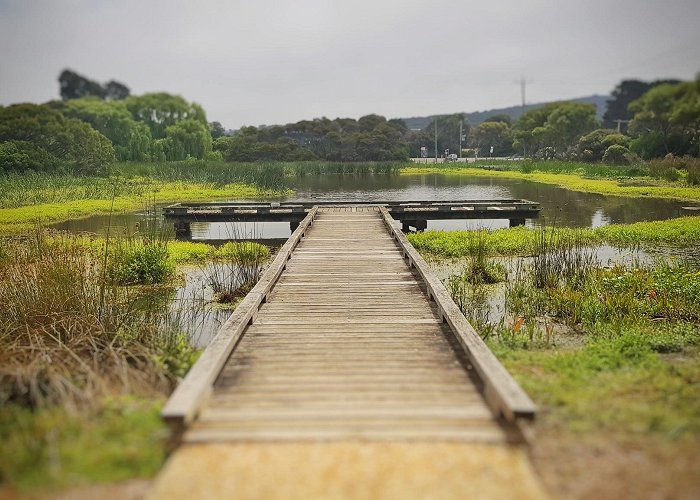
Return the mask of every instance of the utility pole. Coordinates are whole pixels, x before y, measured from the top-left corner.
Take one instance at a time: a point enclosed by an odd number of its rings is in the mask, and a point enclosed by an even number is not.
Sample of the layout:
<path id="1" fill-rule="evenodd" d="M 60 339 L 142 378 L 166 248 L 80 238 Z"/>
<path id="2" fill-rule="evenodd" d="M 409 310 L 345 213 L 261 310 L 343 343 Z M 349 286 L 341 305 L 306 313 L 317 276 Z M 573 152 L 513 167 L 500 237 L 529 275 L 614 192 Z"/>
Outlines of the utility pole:
<path id="1" fill-rule="evenodd" d="M 520 79 L 515 81 L 514 83 L 519 84 L 521 88 L 521 101 L 522 111 L 523 115 L 525 113 L 526 99 L 526 87 L 528 83 L 532 82 L 527 80 L 522 75 Z"/>
<path id="2" fill-rule="evenodd" d="M 463 126 L 463 122 L 461 119 L 460 123 L 459 138 L 459 157 L 461 160 L 462 156 L 462 142 Z"/>
<path id="3" fill-rule="evenodd" d="M 612 120 L 617 123 L 617 133 L 621 133 L 621 124 L 624 123 L 629 123 L 630 120 L 626 120 L 619 119 L 615 120 Z"/>
<path id="4" fill-rule="evenodd" d="M 435 159 L 435 163 L 437 163 L 438 154 L 437 151 L 437 124 L 438 120 L 437 115 L 434 120 L 434 143 Z"/>

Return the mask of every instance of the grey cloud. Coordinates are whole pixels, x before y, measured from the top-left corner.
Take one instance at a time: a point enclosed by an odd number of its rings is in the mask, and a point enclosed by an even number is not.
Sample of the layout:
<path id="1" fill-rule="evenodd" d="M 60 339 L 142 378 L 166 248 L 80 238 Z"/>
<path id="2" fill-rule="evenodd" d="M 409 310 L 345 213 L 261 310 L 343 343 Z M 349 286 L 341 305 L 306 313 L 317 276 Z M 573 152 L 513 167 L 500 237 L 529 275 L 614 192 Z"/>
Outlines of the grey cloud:
<path id="1" fill-rule="evenodd" d="M 623 78 L 693 77 L 700 68 L 700 35 L 695 26 L 700 14 L 698 1 L 519 1 L 515 0 L 418 2 L 393 0 L 323 1 L 179 1 L 95 0 L 0 2 L 0 103 L 47 100 L 58 97 L 57 75 L 65 66 L 102 81 L 114 78 L 128 84 L 135 93 L 162 90 L 178 93 L 203 105 L 211 118 L 233 128 L 244 124 L 281 123 L 319 116 L 359 116 L 371 112 L 399 116 L 474 110 L 516 104 L 520 92 L 514 81 L 524 74 L 533 81 L 528 90 L 529 102 L 608 92 Z"/>

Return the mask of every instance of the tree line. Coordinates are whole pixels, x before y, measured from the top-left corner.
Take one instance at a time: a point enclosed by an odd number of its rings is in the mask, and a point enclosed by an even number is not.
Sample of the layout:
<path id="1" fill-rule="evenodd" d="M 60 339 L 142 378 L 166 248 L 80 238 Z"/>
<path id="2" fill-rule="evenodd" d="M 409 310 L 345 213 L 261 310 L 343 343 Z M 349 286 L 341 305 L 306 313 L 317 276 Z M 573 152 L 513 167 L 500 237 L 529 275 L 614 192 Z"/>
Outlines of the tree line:
<path id="1" fill-rule="evenodd" d="M 280 160 L 285 161 L 321 160 L 354 161 L 406 160 L 411 156 L 420 156 L 421 148 L 426 148 L 430 156 L 446 152 L 485 156 L 519 155 L 540 158 L 563 158 L 594 162 L 625 163 L 672 154 L 698 156 L 700 136 L 700 78 L 686 82 L 671 80 L 653 82 L 623 81 L 613 90 L 602 124 L 597 120 L 595 105 L 567 102 L 552 103 L 525 113 L 513 123 L 508 115 L 496 115 L 472 127 L 461 114 L 440 116 L 422 130 L 409 130 L 403 121 L 372 114 L 357 119 L 347 118 L 305 120 L 285 125 L 246 127 L 229 136 L 219 122 L 209 123 L 202 107 L 179 96 L 163 93 L 149 93 L 135 97 L 126 85 L 113 80 L 103 85 L 66 69 L 59 77 L 60 99 L 43 104 L 18 104 L 0 108 L 0 171 L 68 171 L 101 175 L 112 161 L 177 161 L 191 158 L 236 161 Z"/>
<path id="2" fill-rule="evenodd" d="M 700 74 L 694 81 L 662 80 L 651 82 L 626 80 L 617 85 L 608 101 L 602 123 L 596 118 L 596 109 L 594 105 L 568 102 L 551 103 L 525 113 L 513 124 L 507 115 L 493 116 L 475 127 L 461 125 L 467 146 L 466 155 L 505 156 L 516 155 L 544 159 L 556 158 L 590 162 L 604 162 L 616 164 L 627 164 L 643 159 L 659 158 L 670 154 L 674 156 L 700 156 Z M 457 152 L 462 114 L 439 117 L 437 125 L 438 137 L 438 152 L 448 149 Z M 422 132 L 418 141 L 431 146 L 436 125 L 433 121 Z"/>

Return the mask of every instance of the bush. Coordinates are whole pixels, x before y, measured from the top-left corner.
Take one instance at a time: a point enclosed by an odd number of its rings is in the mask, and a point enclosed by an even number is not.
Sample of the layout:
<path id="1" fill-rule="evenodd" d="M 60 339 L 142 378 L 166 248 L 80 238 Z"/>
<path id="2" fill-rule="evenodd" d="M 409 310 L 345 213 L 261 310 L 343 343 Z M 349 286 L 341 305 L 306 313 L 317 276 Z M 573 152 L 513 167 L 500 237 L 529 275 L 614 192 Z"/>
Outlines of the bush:
<path id="1" fill-rule="evenodd" d="M 50 154 L 43 149 L 27 141 L 17 141 L 13 140 L 0 143 L 0 172 L 19 172 L 32 171 L 36 172 L 44 170 L 60 170 L 62 163 L 59 159 Z"/>
<path id="2" fill-rule="evenodd" d="M 649 172 L 650 176 L 659 179 L 664 179 L 670 181 L 675 181 L 679 180 L 681 175 L 679 171 L 676 167 L 676 162 L 672 159 L 663 159 L 661 160 L 653 160 L 649 162 Z"/>
<path id="3" fill-rule="evenodd" d="M 269 257 L 269 249 L 264 245 L 250 241 L 236 241 L 226 243 L 215 252 L 216 259 L 206 270 L 207 279 L 215 293 L 217 301 L 223 303 L 234 302 L 236 298 L 243 296 L 253 288 L 261 276 L 264 265 Z"/>
<path id="4" fill-rule="evenodd" d="M 618 144 L 613 144 L 607 148 L 603 157 L 603 163 L 610 165 L 621 166 L 630 165 L 633 161 L 633 156 L 630 150 L 627 148 Z"/>
<path id="5" fill-rule="evenodd" d="M 165 282 L 174 272 L 174 266 L 168 257 L 167 242 L 136 242 L 130 241 L 118 244 L 111 261 L 110 276 L 115 283 L 122 285 L 145 284 L 157 284 Z"/>
<path id="6" fill-rule="evenodd" d="M 602 160 L 607 148 L 613 145 L 619 145 L 628 148 L 630 144 L 630 138 L 611 129 L 598 129 L 581 137 L 574 151 L 575 158 L 583 161 L 592 162 L 597 162 Z"/>
<path id="7" fill-rule="evenodd" d="M 700 160 L 695 159 L 693 163 L 688 164 L 687 169 L 687 183 L 691 185 L 700 185 Z"/>
<path id="8" fill-rule="evenodd" d="M 663 159 L 653 160 L 649 162 L 649 167 L 650 175 L 658 179 L 665 179 L 671 181 L 678 181 L 682 176 L 681 171 L 685 170 L 687 173 L 686 182 L 691 185 L 696 185 L 700 184 L 700 159 L 688 156 L 678 157 L 669 154 Z"/>

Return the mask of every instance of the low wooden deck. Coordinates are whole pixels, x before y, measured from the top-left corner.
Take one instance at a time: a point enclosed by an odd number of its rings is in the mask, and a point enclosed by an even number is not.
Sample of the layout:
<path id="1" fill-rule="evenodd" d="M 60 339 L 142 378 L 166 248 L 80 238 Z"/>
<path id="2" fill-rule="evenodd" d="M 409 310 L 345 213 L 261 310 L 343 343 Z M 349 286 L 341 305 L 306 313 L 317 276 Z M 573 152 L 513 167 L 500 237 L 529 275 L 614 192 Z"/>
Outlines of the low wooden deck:
<path id="1" fill-rule="evenodd" d="M 352 202 L 353 206 L 361 210 L 373 207 L 382 207 L 396 220 L 402 223 L 403 230 L 408 231 L 411 227 L 419 231 L 427 229 L 428 221 L 441 220 L 508 219 L 511 226 L 524 225 L 526 220 L 539 218 L 540 203 L 519 199 L 483 199 L 484 200 L 394 201 Z M 176 236 L 183 238 L 191 238 L 191 223 L 214 222 L 260 222 L 285 221 L 290 222 L 290 227 L 293 231 L 309 212 L 317 208 L 322 211 L 333 210 L 344 210 L 347 204 L 343 202 L 324 201 L 314 202 L 290 202 L 235 202 L 179 203 L 162 208 L 164 218 L 173 222 Z"/>
<path id="2" fill-rule="evenodd" d="M 534 417 L 534 406 L 461 315 L 443 287 L 381 206 L 314 208 L 281 250 L 261 281 L 236 310 L 166 405 L 162 416 L 179 426 L 185 443 L 322 440 L 450 440 L 495 443 L 518 440 L 516 419 Z"/>

